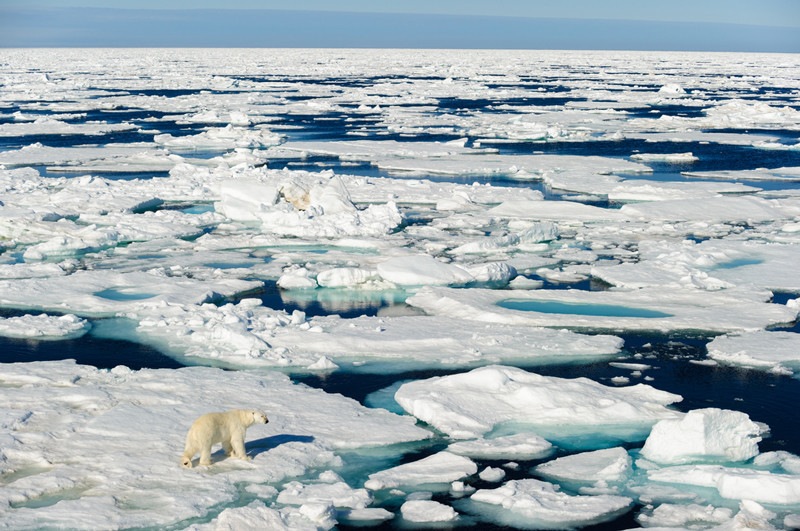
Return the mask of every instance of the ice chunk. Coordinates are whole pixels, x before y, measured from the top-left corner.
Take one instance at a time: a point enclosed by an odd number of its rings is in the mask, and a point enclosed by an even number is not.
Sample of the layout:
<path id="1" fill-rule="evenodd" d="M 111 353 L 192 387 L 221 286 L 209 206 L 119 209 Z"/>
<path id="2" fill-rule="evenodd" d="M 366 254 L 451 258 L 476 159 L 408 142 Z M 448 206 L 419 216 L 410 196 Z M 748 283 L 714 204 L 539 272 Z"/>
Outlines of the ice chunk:
<path id="1" fill-rule="evenodd" d="M 427 255 L 416 255 L 391 258 L 378 264 L 377 271 L 383 279 L 401 286 L 439 285 L 462 284 L 470 282 L 475 279 L 469 272 L 456 265 L 443 263 Z"/>
<path id="2" fill-rule="evenodd" d="M 310 484 L 293 481 L 284 485 L 277 498 L 278 503 L 293 505 L 303 505 L 309 503 L 318 503 L 331 502 L 336 508 L 364 509 L 372 502 L 372 494 L 365 489 L 353 489 L 344 482 Z"/>
<path id="3" fill-rule="evenodd" d="M 633 472 L 632 460 L 625 449 L 620 447 L 581 453 L 563 457 L 536 466 L 534 470 L 546 478 L 564 481 L 584 483 L 588 482 L 619 483 L 625 481 Z"/>
<path id="4" fill-rule="evenodd" d="M 403 503 L 400 509 L 401 514 L 404 519 L 410 522 L 422 523 L 431 522 L 452 522 L 458 519 L 458 513 L 451 507 L 432 500 L 410 500 Z"/>
<path id="5" fill-rule="evenodd" d="M 188 528 L 193 531 L 215 531 L 223 529 L 255 529 L 260 528 L 278 531 L 317 531 L 321 528 L 318 523 L 306 518 L 298 513 L 292 513 L 288 511 L 269 508 L 261 501 L 255 501 L 244 507 L 227 507 L 211 522 L 207 524 L 194 525 Z M 328 527 L 323 525 L 322 530 Z"/>
<path id="6" fill-rule="evenodd" d="M 498 482 L 502 480 L 506 474 L 501 468 L 491 467 L 487 467 L 479 473 L 479 478 L 484 481 L 491 482 Z"/>
<path id="7" fill-rule="evenodd" d="M 564 426 L 581 427 L 606 425 L 649 426 L 661 419 L 675 418 L 678 414 L 665 406 L 682 399 L 677 395 L 664 392 L 643 384 L 620 388 L 609 388 L 586 378 L 570 379 L 543 376 L 512 367 L 488 366 L 465 373 L 411 382 L 401 385 L 394 398 L 406 411 L 452 437 L 464 439 L 478 437 L 505 423 L 518 423 L 533 427 Z"/>
<path id="8" fill-rule="evenodd" d="M 504 459 L 531 460 L 546 457 L 554 451 L 552 444 L 543 438 L 534 434 L 523 433 L 490 439 L 480 439 L 469 441 L 461 441 L 450 444 L 447 449 L 449 452 L 479 459 L 491 459 L 495 460 Z"/>
<path id="9" fill-rule="evenodd" d="M 733 510 L 726 508 L 715 507 L 711 505 L 702 506 L 697 504 L 680 505 L 664 503 L 658 506 L 650 514 L 640 513 L 637 517 L 637 521 L 646 527 L 687 528 L 701 525 L 706 526 L 726 523 L 733 517 Z"/>
<path id="10" fill-rule="evenodd" d="M 681 465 L 647 471 L 648 477 L 651 481 L 715 488 L 723 498 L 749 500 L 762 503 L 790 505 L 800 503 L 800 475 L 780 474 L 765 471 L 742 468 L 731 468 L 718 465 Z"/>
<path id="11" fill-rule="evenodd" d="M 371 474 L 364 486 L 369 489 L 376 490 L 406 486 L 416 486 L 426 484 L 450 483 L 474 474 L 478 471 L 477 465 L 468 458 L 447 452 L 440 452 L 428 457 L 412 462 L 400 465 L 396 467 Z"/>
<path id="12" fill-rule="evenodd" d="M 700 159 L 689 152 L 684 153 L 638 153 L 631 155 L 631 158 L 635 160 L 647 162 L 665 162 L 679 164 L 684 164 L 698 161 Z"/>
<path id="13" fill-rule="evenodd" d="M 20 338 L 33 338 L 41 340 L 50 339 L 54 340 L 80 337 L 88 331 L 91 326 L 89 322 L 74 315 L 70 314 L 59 316 L 52 316 L 44 314 L 4 318 L 0 318 L 0 336 Z"/>
<path id="14" fill-rule="evenodd" d="M 741 334 L 720 336 L 715 338 L 707 344 L 708 356 L 713 359 L 724 363 L 768 370 L 780 373 L 791 373 L 800 363 L 800 335 L 791 332 L 771 331 L 758 331 Z"/>
<path id="15" fill-rule="evenodd" d="M 758 454 L 758 443 L 764 428 L 751 421 L 746 414 L 736 411 L 724 410 L 716 408 L 708 408 L 689 411 L 682 419 L 667 419 L 660 421 L 654 426 L 641 451 L 641 455 L 650 460 L 667 464 L 678 464 L 701 460 L 745 461 Z"/>
<path id="16" fill-rule="evenodd" d="M 507 525 L 512 524 L 514 518 L 525 518 L 525 526 L 548 528 L 553 527 L 569 527 L 586 525 L 611 519 L 629 508 L 632 502 L 630 498 L 610 495 L 590 496 L 572 496 L 558 491 L 556 486 L 549 483 L 533 479 L 511 480 L 497 489 L 489 490 L 479 490 L 470 497 L 472 501 L 501 506 L 510 513 L 500 521 Z"/>

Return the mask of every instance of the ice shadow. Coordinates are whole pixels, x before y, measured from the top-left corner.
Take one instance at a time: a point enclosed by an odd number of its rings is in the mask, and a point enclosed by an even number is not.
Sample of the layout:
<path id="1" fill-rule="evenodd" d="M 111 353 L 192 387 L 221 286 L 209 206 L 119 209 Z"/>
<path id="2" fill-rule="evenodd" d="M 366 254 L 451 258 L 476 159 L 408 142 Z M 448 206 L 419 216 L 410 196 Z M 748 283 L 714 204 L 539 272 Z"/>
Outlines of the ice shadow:
<path id="1" fill-rule="evenodd" d="M 262 453 L 275 448 L 281 445 L 293 442 L 306 443 L 310 443 L 315 441 L 314 436 L 304 435 L 282 434 L 246 442 L 245 448 L 248 456 L 253 458 Z"/>

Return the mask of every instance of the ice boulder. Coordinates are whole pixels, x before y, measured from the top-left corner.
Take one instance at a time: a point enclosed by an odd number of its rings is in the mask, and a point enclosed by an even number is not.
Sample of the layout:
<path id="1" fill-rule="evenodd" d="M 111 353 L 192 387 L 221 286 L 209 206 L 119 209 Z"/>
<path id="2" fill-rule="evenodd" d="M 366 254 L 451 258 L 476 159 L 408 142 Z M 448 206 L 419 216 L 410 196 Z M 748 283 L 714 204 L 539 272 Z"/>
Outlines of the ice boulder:
<path id="1" fill-rule="evenodd" d="M 441 262 L 428 255 L 416 255 L 391 258 L 377 265 L 378 274 L 385 280 L 401 286 L 441 285 L 464 284 L 474 280 L 473 276 L 464 269 L 458 266 Z"/>
<path id="2" fill-rule="evenodd" d="M 659 420 L 673 418 L 680 414 L 665 407 L 680 400 L 680 396 L 658 390 L 643 384 L 627 387 L 608 387 L 586 378 L 568 379 L 543 376 L 508 366 L 487 366 L 463 373 L 410 382 L 402 385 L 395 394 L 395 399 L 406 411 L 452 437 L 462 439 L 477 438 L 503 423 L 525 424 L 533 427 L 578 426 L 590 427 L 607 425 L 650 426 Z"/>
<path id="3" fill-rule="evenodd" d="M 559 491 L 556 485 L 534 479 L 511 480 L 499 488 L 479 490 L 471 496 L 471 501 L 501 506 L 504 510 L 496 515 L 502 519 L 501 524 L 513 525 L 515 519 L 524 519 L 526 527 L 538 528 L 573 527 L 609 520 L 626 511 L 632 502 L 631 498 L 610 495 L 588 496 L 572 496 Z"/>
<path id="4" fill-rule="evenodd" d="M 597 484 L 598 482 L 609 483 L 618 483 L 625 480 L 632 472 L 632 460 L 627 451 L 621 447 L 611 448 L 565 456 L 537 466 L 534 470 L 543 476 L 560 481 L 566 481 Z"/>
<path id="5" fill-rule="evenodd" d="M 746 414 L 735 411 L 711 408 L 690 411 L 682 419 L 666 419 L 659 422 L 654 426 L 641 451 L 643 457 L 656 462 L 666 464 L 680 464 L 701 460 L 744 461 L 758 454 L 758 443 L 761 439 L 763 427 L 750 420 Z"/>
<path id="6" fill-rule="evenodd" d="M 403 519 L 412 522 L 420 523 L 435 522 L 451 522 L 458 519 L 458 513 L 451 507 L 432 500 L 408 500 L 399 508 Z"/>

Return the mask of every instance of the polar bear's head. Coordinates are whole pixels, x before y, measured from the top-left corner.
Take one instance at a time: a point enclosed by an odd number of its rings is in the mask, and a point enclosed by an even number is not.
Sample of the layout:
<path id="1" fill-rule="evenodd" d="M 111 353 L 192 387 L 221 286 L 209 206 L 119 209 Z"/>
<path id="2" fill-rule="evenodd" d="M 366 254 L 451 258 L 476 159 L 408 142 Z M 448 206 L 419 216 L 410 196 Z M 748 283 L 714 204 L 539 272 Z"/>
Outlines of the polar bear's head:
<path id="1" fill-rule="evenodd" d="M 253 419 L 253 423 L 256 424 L 260 424 L 258 423 L 265 424 L 269 422 L 269 421 L 266 415 L 266 414 L 261 411 L 257 410 L 252 410 Z"/>

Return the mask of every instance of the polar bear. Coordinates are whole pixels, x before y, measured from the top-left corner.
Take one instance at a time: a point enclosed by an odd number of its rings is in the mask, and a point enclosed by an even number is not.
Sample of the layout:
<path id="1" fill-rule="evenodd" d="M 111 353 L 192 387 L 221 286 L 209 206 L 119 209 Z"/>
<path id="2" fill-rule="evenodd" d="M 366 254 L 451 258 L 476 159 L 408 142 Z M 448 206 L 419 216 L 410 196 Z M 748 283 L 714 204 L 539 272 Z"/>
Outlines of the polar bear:
<path id="1" fill-rule="evenodd" d="M 192 425 L 186 437 L 185 449 L 182 456 L 181 463 L 184 467 L 191 468 L 193 456 L 199 451 L 199 465 L 211 465 L 211 446 L 220 442 L 227 455 L 246 460 L 252 459 L 245 454 L 244 437 L 247 428 L 256 423 L 266 424 L 269 420 L 264 413 L 258 410 L 236 410 L 224 411 L 205 414 L 196 419 Z"/>

